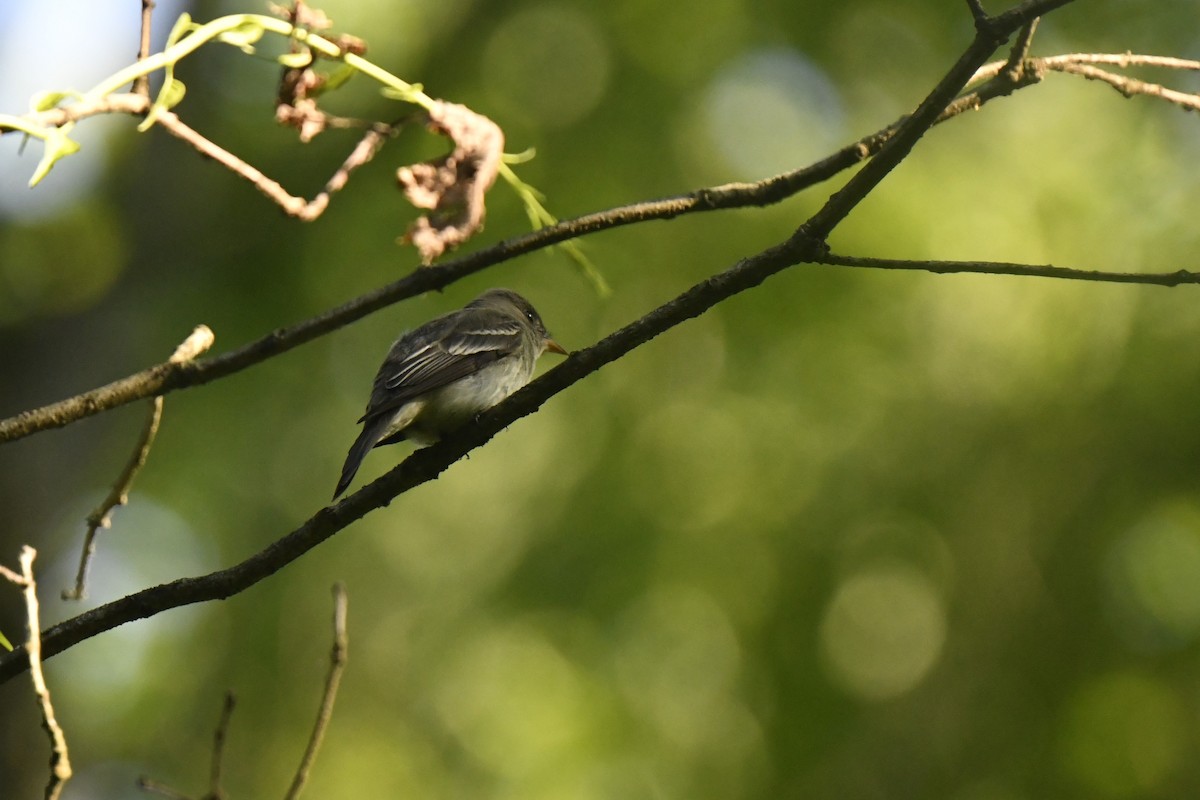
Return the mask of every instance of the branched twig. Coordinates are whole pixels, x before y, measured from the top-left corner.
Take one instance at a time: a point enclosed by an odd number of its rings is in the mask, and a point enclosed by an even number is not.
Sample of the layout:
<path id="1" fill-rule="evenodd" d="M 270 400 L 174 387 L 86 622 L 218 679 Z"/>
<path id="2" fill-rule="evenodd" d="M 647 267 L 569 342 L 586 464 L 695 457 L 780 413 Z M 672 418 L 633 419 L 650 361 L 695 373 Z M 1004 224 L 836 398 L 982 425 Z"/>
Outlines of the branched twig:
<path id="1" fill-rule="evenodd" d="M 288 792 L 284 800 L 296 800 L 306 784 L 309 772 L 316 758 L 332 715 L 339 684 L 346 665 L 348 653 L 347 614 L 347 597 L 344 585 L 339 582 L 333 586 L 334 605 L 333 622 L 333 641 L 330 660 L 330 665 L 318 714 L 306 749 Z"/>
<path id="2" fill-rule="evenodd" d="M 258 191 L 278 205 L 286 214 L 306 222 L 317 219 L 328 206 L 332 194 L 344 187 L 351 173 L 371 160 L 388 140 L 392 130 L 386 126 L 374 127 L 366 132 L 347 158 L 316 196 L 309 200 L 290 194 L 283 186 L 237 156 L 221 147 L 189 127 L 172 112 L 164 111 L 158 116 L 158 123 L 171 134 L 252 184 Z"/>
<path id="3" fill-rule="evenodd" d="M 28 638 L 25 647 L 27 654 L 26 663 L 30 670 L 35 693 L 41 709 L 43 727 L 46 731 L 51 744 L 50 777 L 44 793 L 46 800 L 57 800 L 72 773 L 65 736 L 56 718 L 51 698 L 42 667 L 42 641 L 39 617 L 39 604 L 33 570 L 33 563 L 37 554 L 35 548 L 24 546 L 20 556 L 21 574 L 17 574 L 8 568 L 0 567 L 0 574 L 11 582 L 22 587 L 26 606 Z M 16 658 L 20 654 L 15 651 L 7 655 Z"/>
<path id="4" fill-rule="evenodd" d="M 85 596 L 87 576 L 91 560 L 95 552 L 95 538 L 99 529 L 111 527 L 111 512 L 118 506 L 125 505 L 134 479 L 144 464 L 154 440 L 161 420 L 164 399 L 159 395 L 150 399 L 147 418 L 134 451 L 106 497 L 86 518 L 87 526 L 79 565 L 73 589 L 62 591 L 63 600 L 79 600 Z M 212 331 L 205 325 L 199 325 L 177 348 L 168 360 L 167 364 L 179 364 L 191 361 L 209 349 L 214 339 Z"/>
<path id="5" fill-rule="evenodd" d="M 186 143 L 199 153 L 215 161 L 251 184 L 286 213 L 303 221 L 312 221 L 321 215 L 328 205 L 332 194 L 344 187 L 351 173 L 372 159 L 391 135 L 393 127 L 386 125 L 374 125 L 366 132 L 347 158 L 326 183 L 321 192 L 309 200 L 290 194 L 283 186 L 243 160 L 191 128 L 172 111 L 160 110 L 156 120 L 168 133 Z M 150 98 L 134 92 L 93 99 L 85 99 L 67 106 L 27 114 L 20 118 L 33 127 L 61 127 L 92 116 L 116 113 L 144 116 L 151 107 Z"/>

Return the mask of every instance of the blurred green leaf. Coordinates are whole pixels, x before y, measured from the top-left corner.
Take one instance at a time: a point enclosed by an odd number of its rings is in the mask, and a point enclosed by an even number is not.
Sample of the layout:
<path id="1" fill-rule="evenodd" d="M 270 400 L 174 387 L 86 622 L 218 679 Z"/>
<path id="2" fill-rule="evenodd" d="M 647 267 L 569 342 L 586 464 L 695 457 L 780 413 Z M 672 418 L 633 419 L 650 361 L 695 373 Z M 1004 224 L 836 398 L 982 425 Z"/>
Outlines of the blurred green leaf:
<path id="1" fill-rule="evenodd" d="M 76 99 L 80 97 L 79 92 L 69 91 L 46 91 L 34 95 L 31 101 L 31 106 L 34 111 L 46 111 L 58 107 L 64 100 L 71 99 Z"/>
<path id="2" fill-rule="evenodd" d="M 313 60 L 311 53 L 304 51 L 280 54 L 276 59 L 278 63 L 287 68 L 296 69 L 302 69 L 306 68 L 312 64 Z"/>
<path id="3" fill-rule="evenodd" d="M 186 92 L 186 87 L 181 81 L 169 76 L 165 81 L 154 103 L 144 119 L 137 127 L 138 132 L 144 132 L 154 125 L 159 115 L 164 111 L 172 108 L 184 99 Z"/>
<path id="4" fill-rule="evenodd" d="M 69 125 L 49 130 L 44 140 L 44 152 L 28 185 L 32 187 L 37 185 L 50 171 L 58 160 L 66 156 L 73 154 L 79 150 L 80 145 L 68 137 Z"/>
<path id="5" fill-rule="evenodd" d="M 217 36 L 217 40 L 236 47 L 248 54 L 253 54 L 255 50 L 254 46 L 266 32 L 262 25 L 252 20 L 248 20 L 229 30 L 223 32 Z"/>

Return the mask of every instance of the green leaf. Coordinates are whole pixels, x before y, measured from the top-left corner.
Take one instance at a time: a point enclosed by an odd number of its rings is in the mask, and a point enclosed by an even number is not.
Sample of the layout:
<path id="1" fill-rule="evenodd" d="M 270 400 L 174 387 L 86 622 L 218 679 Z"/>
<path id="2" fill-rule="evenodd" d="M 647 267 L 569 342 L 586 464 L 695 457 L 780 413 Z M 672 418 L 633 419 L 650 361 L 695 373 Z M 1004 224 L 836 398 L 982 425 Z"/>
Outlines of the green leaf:
<path id="1" fill-rule="evenodd" d="M 77 99 L 81 96 L 78 92 L 70 91 L 47 91 L 35 94 L 31 100 L 31 104 L 32 110 L 39 112 L 53 109 L 59 106 L 64 100 L 71 99 Z"/>
<path id="2" fill-rule="evenodd" d="M 173 26 L 167 37 L 164 49 L 168 49 L 174 45 L 187 33 L 194 28 L 189 14 L 184 11 L 176 21 Z"/>
<path id="3" fill-rule="evenodd" d="M 79 144 L 68 137 L 69 127 L 65 127 L 50 130 L 44 140 L 45 147 L 43 155 L 29 183 L 31 188 L 39 183 L 49 172 L 58 160 L 79 150 Z"/>
<path id="4" fill-rule="evenodd" d="M 150 128 L 155 122 L 162 111 L 169 110 L 182 101 L 186 93 L 186 86 L 177 79 L 168 76 L 154 103 L 143 121 L 138 125 L 137 130 L 143 132 Z"/>
<path id="5" fill-rule="evenodd" d="M 13 651 L 13 646 L 5 636 L 0 631 L 0 645 L 9 651 Z"/>
<path id="6" fill-rule="evenodd" d="M 424 106 L 424 104 L 418 98 L 423 92 L 423 84 L 410 84 L 407 88 L 403 90 L 387 86 L 382 87 L 380 91 L 383 96 L 388 98 Z"/>
<path id="7" fill-rule="evenodd" d="M 261 24 L 252 20 L 248 20 L 218 35 L 217 40 L 237 47 L 247 54 L 251 54 L 255 52 L 253 45 L 259 41 L 264 34 L 265 30 Z"/>

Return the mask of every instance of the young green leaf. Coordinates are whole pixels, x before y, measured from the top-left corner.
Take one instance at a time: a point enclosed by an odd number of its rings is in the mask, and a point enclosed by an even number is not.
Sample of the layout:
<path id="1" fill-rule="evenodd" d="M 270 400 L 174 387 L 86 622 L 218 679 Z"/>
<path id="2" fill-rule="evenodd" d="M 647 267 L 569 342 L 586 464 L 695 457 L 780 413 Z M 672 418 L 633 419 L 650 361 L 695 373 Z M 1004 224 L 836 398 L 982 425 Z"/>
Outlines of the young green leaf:
<path id="1" fill-rule="evenodd" d="M 63 126 L 62 128 L 50 129 L 44 139 L 44 153 L 29 183 L 31 188 L 41 181 L 49 172 L 58 160 L 79 150 L 79 144 L 68 137 L 69 126 Z"/>
<path id="2" fill-rule="evenodd" d="M 138 132 L 143 132 L 148 129 L 154 124 L 161 112 L 170 109 L 182 101 L 186 93 L 186 86 L 176 78 L 169 77 L 164 83 L 154 103 L 144 119 L 137 127 Z"/>
<path id="3" fill-rule="evenodd" d="M 259 41 L 264 34 L 265 30 L 261 24 L 251 19 L 239 24 L 235 27 L 221 33 L 217 36 L 217 40 L 237 47 L 247 54 L 254 54 L 255 50 L 253 45 Z"/>
<path id="4" fill-rule="evenodd" d="M 287 68 L 294 69 L 303 69 L 309 67 L 314 60 L 310 52 L 304 51 L 292 53 L 286 53 L 279 55 L 276 59 L 278 63 Z"/>
<path id="5" fill-rule="evenodd" d="M 77 99 L 81 96 L 80 93 L 73 91 L 47 91 L 35 94 L 31 100 L 31 104 L 32 110 L 39 112 L 51 110 L 59 106 L 64 100 L 71 99 Z"/>

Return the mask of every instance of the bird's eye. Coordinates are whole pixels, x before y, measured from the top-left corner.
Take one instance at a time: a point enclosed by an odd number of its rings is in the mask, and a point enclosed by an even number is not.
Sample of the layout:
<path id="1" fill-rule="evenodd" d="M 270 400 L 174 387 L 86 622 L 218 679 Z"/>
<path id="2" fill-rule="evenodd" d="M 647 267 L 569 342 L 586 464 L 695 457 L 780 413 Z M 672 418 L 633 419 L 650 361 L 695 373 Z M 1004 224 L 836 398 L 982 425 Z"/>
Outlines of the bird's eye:
<path id="1" fill-rule="evenodd" d="M 536 314 L 532 311 L 525 311 L 525 315 L 530 322 L 536 322 Z"/>

